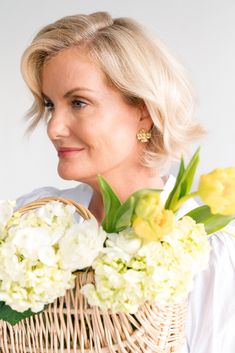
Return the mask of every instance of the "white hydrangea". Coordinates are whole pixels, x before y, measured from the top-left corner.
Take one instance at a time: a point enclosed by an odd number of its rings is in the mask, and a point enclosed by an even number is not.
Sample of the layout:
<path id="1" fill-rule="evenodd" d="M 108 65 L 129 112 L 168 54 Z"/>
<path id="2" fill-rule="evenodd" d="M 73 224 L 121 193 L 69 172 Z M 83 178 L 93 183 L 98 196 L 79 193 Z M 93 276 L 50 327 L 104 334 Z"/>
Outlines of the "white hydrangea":
<path id="1" fill-rule="evenodd" d="M 210 248 L 204 226 L 187 217 L 177 221 L 172 232 L 164 236 L 161 241 L 146 241 L 137 237 L 131 227 L 117 234 L 106 234 L 94 218 L 78 224 L 75 219 L 75 208 L 64 204 L 58 201 L 53 201 L 40 208 L 22 215 L 13 212 L 14 203 L 0 201 L 0 301 L 4 301 L 14 309 L 20 312 L 30 309 L 34 312 L 42 310 L 45 305 L 64 295 L 67 289 L 73 288 L 75 276 L 73 272 L 91 266 L 95 269 L 95 286 L 89 283 L 82 287 L 82 291 L 91 305 L 97 305 L 106 310 L 135 313 L 140 305 L 146 301 L 153 301 L 166 304 L 179 301 L 186 298 L 193 285 L 193 279 L 196 273 L 205 269 L 208 263 Z"/>
<path id="2" fill-rule="evenodd" d="M 84 224 L 75 224 L 67 230 L 63 237 L 59 240 L 59 248 L 58 255 L 61 259 L 61 266 L 66 269 L 72 271 L 79 270 L 91 266 L 94 260 L 98 255 L 101 250 L 103 249 L 103 245 L 106 238 L 106 234 L 102 228 L 103 227 L 99 227 L 97 221 L 93 218 L 82 223 Z"/>
<path id="3" fill-rule="evenodd" d="M 67 289 L 73 288 L 75 276 L 73 271 L 91 266 L 93 261 L 102 249 L 106 234 L 94 219 L 85 221 L 81 224 L 77 224 L 75 220 L 75 208 L 64 204 L 58 201 L 52 201 L 38 209 L 29 212 L 21 216 L 20 214 L 13 214 L 8 204 L 1 204 L 4 211 L 4 218 L 2 215 L 2 225 L 7 227 L 4 232 L 5 236 L 0 243 L 0 301 L 3 301 L 14 309 L 20 312 L 30 309 L 34 312 L 41 311 L 45 305 L 50 303 L 60 296 L 64 296 Z"/>
<path id="4" fill-rule="evenodd" d="M 103 251 L 104 252 L 106 253 L 110 260 L 111 259 L 116 258 L 120 258 L 126 261 L 129 261 L 134 254 L 139 250 L 142 244 L 142 240 L 139 238 L 135 236 L 137 235 L 133 232 L 132 228 L 128 228 L 123 231 L 118 233 L 109 233 L 106 242 L 106 246 Z"/>
<path id="5" fill-rule="evenodd" d="M 6 234 L 6 230 L 5 228 L 7 225 L 13 214 L 15 205 L 15 201 L 4 200 L 0 200 L 0 241 L 5 238 Z"/>
<path id="6" fill-rule="evenodd" d="M 129 233 L 114 234 L 108 235 L 108 239 L 103 254 L 96 259 L 93 265 L 95 272 L 95 279 L 96 285 L 90 284 L 86 284 L 82 289 L 82 293 L 87 297 L 88 301 L 91 305 L 97 305 L 104 309 L 110 309 L 115 312 L 120 311 L 134 313 L 138 310 L 139 305 L 147 301 L 153 301 L 164 304 L 176 302 L 186 299 L 187 295 L 193 289 L 193 279 L 196 273 L 203 270 L 208 265 L 210 248 L 205 230 L 203 225 L 197 224 L 189 217 L 184 217 L 183 219 L 176 222 L 173 232 L 164 237 L 163 241 L 142 242 L 129 228 Z"/>

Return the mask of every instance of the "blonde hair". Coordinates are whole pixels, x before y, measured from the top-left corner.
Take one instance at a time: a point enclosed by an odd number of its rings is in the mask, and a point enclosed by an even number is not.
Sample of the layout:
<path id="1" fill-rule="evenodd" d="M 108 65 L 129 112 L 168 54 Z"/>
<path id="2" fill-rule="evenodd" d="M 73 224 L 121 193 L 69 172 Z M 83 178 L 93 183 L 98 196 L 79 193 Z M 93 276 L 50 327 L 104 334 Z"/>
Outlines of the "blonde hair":
<path id="1" fill-rule="evenodd" d="M 191 85 L 183 68 L 159 40 L 153 37 L 135 21 L 129 18 L 112 18 L 108 12 L 97 12 L 89 15 L 80 15 L 68 16 L 46 26 L 36 35 L 31 44 L 25 51 L 22 58 L 22 75 L 34 97 L 34 102 L 27 115 L 31 122 L 30 129 L 34 128 L 42 118 L 47 118 L 41 90 L 41 73 L 44 62 L 66 48 L 85 46 L 92 59 L 100 66 L 109 82 L 119 89 L 125 99 L 131 104 L 145 103 L 154 125 L 152 129 L 152 136 L 146 147 L 143 163 L 149 167 L 158 168 L 166 165 L 173 160 L 178 159 L 187 149 L 188 145 L 201 136 L 204 130 L 195 119 L 195 101 Z"/>

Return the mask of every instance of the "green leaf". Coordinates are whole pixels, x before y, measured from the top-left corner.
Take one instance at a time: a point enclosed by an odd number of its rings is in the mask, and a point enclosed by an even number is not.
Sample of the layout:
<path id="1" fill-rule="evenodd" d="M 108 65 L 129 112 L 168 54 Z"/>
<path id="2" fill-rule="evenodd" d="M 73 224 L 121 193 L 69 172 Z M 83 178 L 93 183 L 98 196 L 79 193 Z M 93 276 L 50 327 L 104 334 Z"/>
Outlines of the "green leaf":
<path id="1" fill-rule="evenodd" d="M 166 199 L 165 207 L 166 209 L 170 209 L 170 204 L 171 206 L 172 200 L 173 198 L 177 198 L 177 201 L 180 192 L 180 188 L 178 188 L 178 185 L 180 185 L 181 180 L 185 172 L 184 160 L 182 156 L 181 160 L 179 170 L 174 187 L 170 194 L 169 195 L 167 201 Z"/>
<path id="2" fill-rule="evenodd" d="M 199 158 L 200 148 L 198 148 L 193 156 L 186 169 L 183 177 L 181 183 L 181 187 L 180 198 L 184 196 L 190 192 L 197 167 L 199 162 Z"/>
<path id="3" fill-rule="evenodd" d="M 122 205 L 118 197 L 108 183 L 103 177 L 100 176 L 98 177 L 103 198 L 105 211 L 105 217 L 102 223 L 103 228 L 107 232 L 118 232 L 132 225 L 131 224 L 133 214 L 136 204 L 141 197 L 146 194 L 150 192 L 160 192 L 163 190 L 153 189 L 143 189 L 139 190 L 133 193 Z"/>
<path id="4" fill-rule="evenodd" d="M 192 185 L 197 166 L 199 162 L 199 158 L 200 148 L 197 149 L 197 150 L 190 161 L 186 169 L 185 170 L 183 158 L 182 157 L 181 162 L 178 174 L 175 185 L 166 202 L 165 207 L 167 209 L 171 209 L 175 211 L 176 211 L 175 207 L 178 201 L 187 194 L 189 193 Z"/>
<path id="5" fill-rule="evenodd" d="M 131 221 L 135 206 L 136 202 L 135 198 L 132 195 L 125 203 L 121 205 L 117 211 L 115 218 L 114 223 L 115 232 L 119 232 L 124 229 L 130 226 L 131 226 Z"/>
<path id="6" fill-rule="evenodd" d="M 5 304 L 5 303 L 1 301 L 0 304 L 0 320 L 3 320 L 8 322 L 12 325 L 14 325 L 16 324 L 23 319 L 24 319 L 36 314 L 31 311 L 32 310 L 28 310 L 22 313 L 14 310 L 9 306 Z"/>
<path id="7" fill-rule="evenodd" d="M 194 209 L 184 216 L 188 216 L 192 218 L 197 222 L 195 223 L 203 223 L 205 227 L 207 234 L 210 234 L 215 232 L 223 228 L 228 224 L 234 219 L 235 219 L 235 215 L 229 216 L 225 216 L 218 214 L 212 214 L 210 209 L 208 205 L 204 205 Z"/>
<path id="8" fill-rule="evenodd" d="M 118 197 L 115 193 L 111 187 L 107 182 L 102 176 L 98 176 L 99 183 L 102 194 L 104 205 L 105 213 L 105 217 L 102 223 L 102 225 L 105 231 L 109 232 L 113 232 L 113 221 L 117 210 L 121 205 L 121 203 Z"/>
<path id="9" fill-rule="evenodd" d="M 132 194 L 119 208 L 115 216 L 114 224 L 115 232 L 119 232 L 124 229 L 131 226 L 132 224 L 132 217 L 137 203 L 142 197 L 150 192 L 155 192 L 159 193 L 163 190 L 153 189 L 141 189 Z"/>

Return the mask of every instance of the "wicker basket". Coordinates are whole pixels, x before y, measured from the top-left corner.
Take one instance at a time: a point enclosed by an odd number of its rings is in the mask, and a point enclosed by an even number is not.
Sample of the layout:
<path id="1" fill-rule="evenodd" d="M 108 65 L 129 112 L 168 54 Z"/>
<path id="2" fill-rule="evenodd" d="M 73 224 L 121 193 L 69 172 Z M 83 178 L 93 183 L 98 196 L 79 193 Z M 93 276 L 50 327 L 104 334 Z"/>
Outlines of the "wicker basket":
<path id="1" fill-rule="evenodd" d="M 94 271 L 77 272 L 75 288 L 67 291 L 65 296 L 59 298 L 45 310 L 41 313 L 23 320 L 13 326 L 6 322 L 0 320 L 0 353 L 86 353 L 90 352 L 97 353 L 112 353 L 116 352 L 129 353 L 151 352 L 164 353 L 180 352 L 185 339 L 184 335 L 187 302 L 159 307 L 155 304 L 144 303 L 136 314 L 115 313 L 104 311 L 97 307 L 90 306 L 85 298 L 80 292 L 81 286 L 88 282 L 94 282 Z M 36 201 L 25 206 L 18 211 L 24 213 L 39 207 L 52 200 L 58 200 L 75 206 L 78 213 L 85 219 L 91 218 L 92 214 L 85 208 L 71 200 L 60 198 L 48 198 Z"/>

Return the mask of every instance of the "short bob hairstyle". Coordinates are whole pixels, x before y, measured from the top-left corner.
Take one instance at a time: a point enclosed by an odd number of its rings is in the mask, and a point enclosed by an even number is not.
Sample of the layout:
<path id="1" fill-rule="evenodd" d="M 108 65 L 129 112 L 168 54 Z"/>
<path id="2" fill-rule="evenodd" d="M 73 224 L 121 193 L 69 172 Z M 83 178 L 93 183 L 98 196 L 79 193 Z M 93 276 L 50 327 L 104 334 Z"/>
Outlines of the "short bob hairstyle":
<path id="1" fill-rule="evenodd" d="M 24 53 L 22 59 L 22 75 L 34 97 L 34 102 L 27 115 L 31 122 L 30 129 L 35 128 L 40 120 L 48 118 L 41 89 L 41 75 L 43 64 L 62 50 L 72 47 L 85 47 L 87 54 L 103 71 L 108 83 L 113 85 L 119 90 L 126 102 L 133 105 L 145 103 L 153 122 L 152 135 L 151 139 L 146 145 L 145 153 L 142 161 L 144 165 L 153 168 L 162 168 L 168 166 L 170 161 L 179 159 L 186 151 L 189 144 L 202 135 L 204 131 L 200 124 L 195 119 L 195 102 L 190 83 L 183 68 L 164 46 L 161 42 L 148 33 L 142 26 L 132 19 L 128 18 L 112 18 L 108 12 L 97 12 L 89 15 L 80 14 L 66 17 L 46 26 L 40 30 Z"/>

